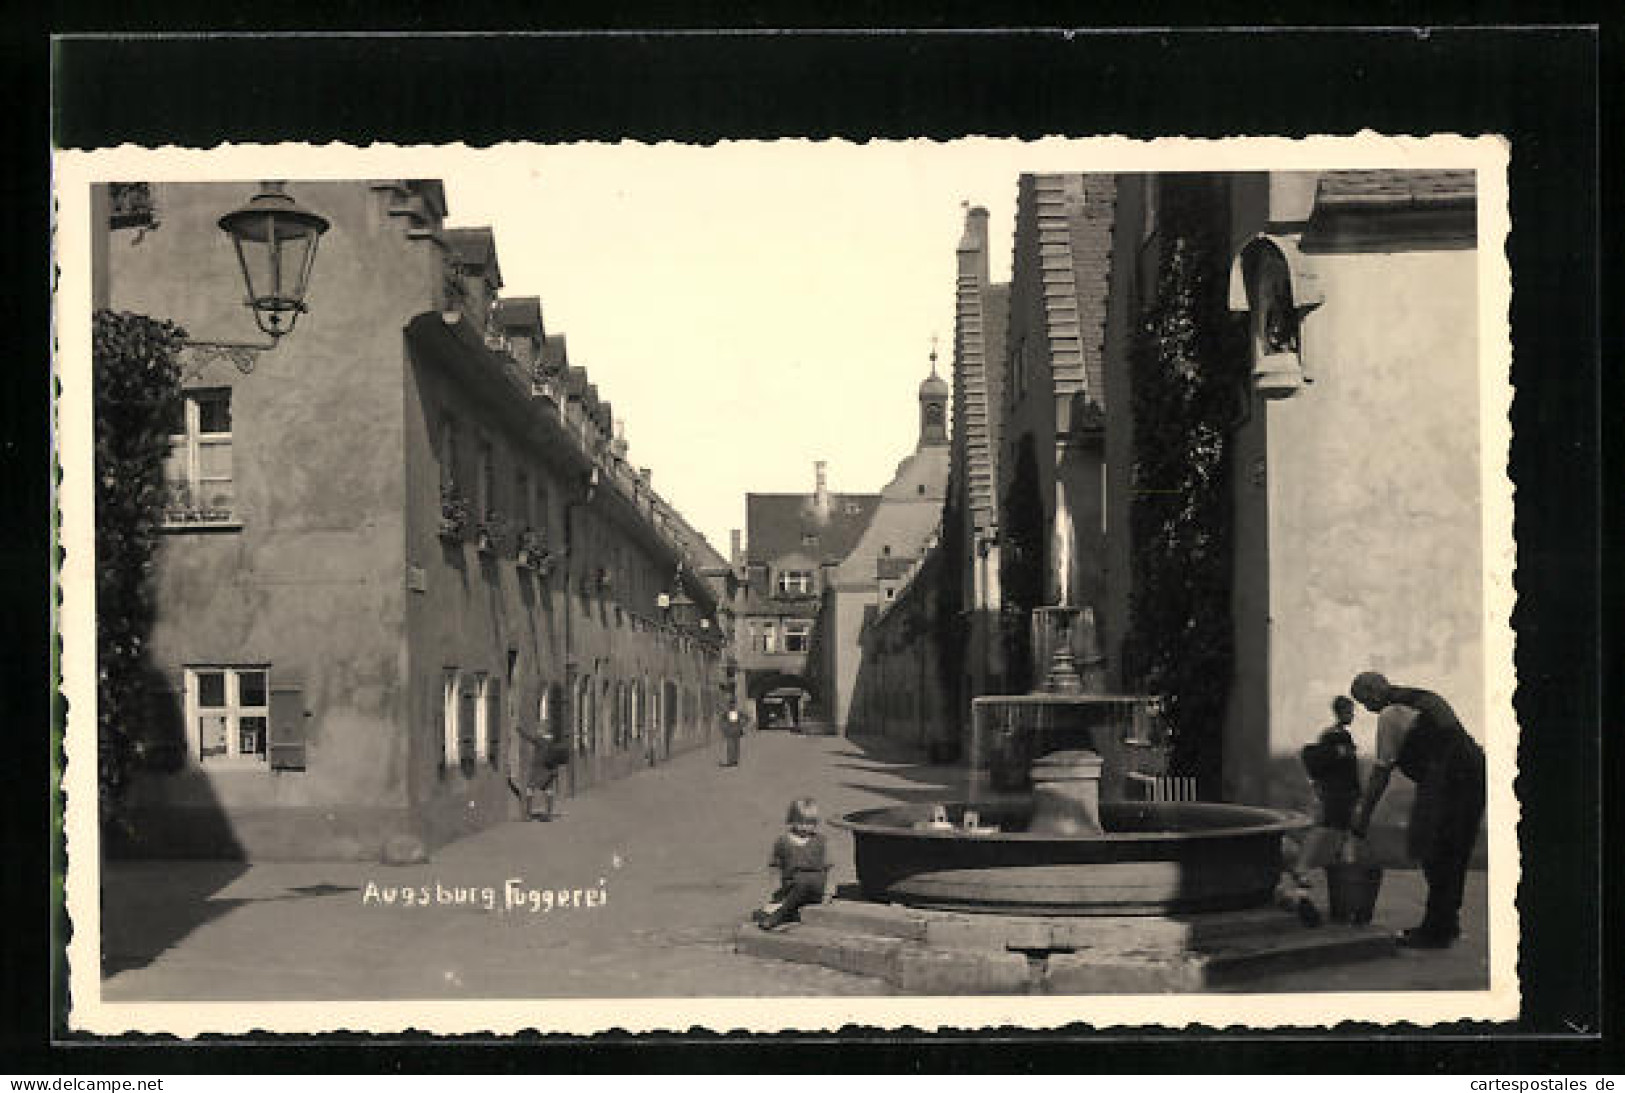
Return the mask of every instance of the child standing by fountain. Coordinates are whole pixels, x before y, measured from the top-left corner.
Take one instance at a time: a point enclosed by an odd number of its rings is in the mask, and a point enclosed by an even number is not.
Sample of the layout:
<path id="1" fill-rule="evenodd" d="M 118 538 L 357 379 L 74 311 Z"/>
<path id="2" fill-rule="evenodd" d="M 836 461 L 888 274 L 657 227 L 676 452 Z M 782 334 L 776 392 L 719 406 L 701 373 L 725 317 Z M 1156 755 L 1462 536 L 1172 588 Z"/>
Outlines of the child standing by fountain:
<path id="1" fill-rule="evenodd" d="M 1355 706 L 1350 698 L 1339 694 L 1332 702 L 1335 723 L 1322 731 L 1317 741 L 1302 750 L 1302 762 L 1311 780 L 1318 802 L 1316 825 L 1306 833 L 1298 858 L 1283 881 L 1283 902 L 1295 910 L 1306 926 L 1319 926 L 1321 916 L 1310 895 L 1310 877 L 1313 871 L 1334 862 L 1348 843 L 1353 811 L 1361 793 L 1355 745 L 1348 728 L 1354 718 Z"/>
<path id="2" fill-rule="evenodd" d="M 813 798 L 803 797 L 792 801 L 786 816 L 788 830 L 779 836 L 773 845 L 769 866 L 779 871 L 781 884 L 771 899 L 778 904 L 772 911 L 759 910 L 752 916 L 762 929 L 771 930 L 787 921 L 798 921 L 801 906 L 822 902 L 828 870 L 826 839 L 818 830 L 819 810 Z"/>

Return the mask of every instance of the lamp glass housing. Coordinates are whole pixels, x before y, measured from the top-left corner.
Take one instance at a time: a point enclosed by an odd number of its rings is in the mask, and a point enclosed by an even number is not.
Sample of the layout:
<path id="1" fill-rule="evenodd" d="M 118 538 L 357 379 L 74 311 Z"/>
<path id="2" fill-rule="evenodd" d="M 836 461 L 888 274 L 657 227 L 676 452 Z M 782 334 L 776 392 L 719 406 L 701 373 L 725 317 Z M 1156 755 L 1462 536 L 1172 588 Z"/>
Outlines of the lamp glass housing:
<path id="1" fill-rule="evenodd" d="M 275 339 L 289 333 L 306 307 L 304 301 L 320 238 L 330 226 L 327 219 L 298 205 L 279 182 L 267 182 L 247 204 L 220 217 L 219 227 L 231 237 L 247 291 L 246 305 L 252 308 L 258 328 Z"/>
<path id="2" fill-rule="evenodd" d="M 698 606 L 695 601 L 684 592 L 680 591 L 671 597 L 670 606 L 672 622 L 680 628 L 693 628 L 698 622 Z"/>

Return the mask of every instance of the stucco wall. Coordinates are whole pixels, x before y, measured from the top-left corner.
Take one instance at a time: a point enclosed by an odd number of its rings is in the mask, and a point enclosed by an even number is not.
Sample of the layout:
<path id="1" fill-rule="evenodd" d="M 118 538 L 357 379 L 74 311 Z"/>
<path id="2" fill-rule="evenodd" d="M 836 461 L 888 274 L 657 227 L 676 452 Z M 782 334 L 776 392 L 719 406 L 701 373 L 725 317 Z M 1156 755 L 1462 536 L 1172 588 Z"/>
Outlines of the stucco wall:
<path id="1" fill-rule="evenodd" d="M 302 684 L 307 711 L 308 757 L 305 771 L 200 770 L 193 759 L 179 774 L 149 773 L 138 782 L 131 803 L 156 836 L 141 852 L 235 850 L 255 857 L 369 856 L 404 816 L 406 753 L 399 727 L 406 707 L 399 683 L 403 658 L 401 402 L 401 330 L 408 316 L 428 305 L 433 287 L 422 250 L 384 211 L 384 197 L 363 183 L 292 183 L 289 191 L 333 222 L 320 248 L 308 299 L 310 311 L 276 349 L 258 355 L 250 376 L 219 360 L 202 367 L 187 387 L 230 387 L 237 528 L 165 534 L 155 572 L 158 616 L 151 644 L 153 667 L 175 681 L 188 664 L 270 664 L 272 684 Z M 107 248 L 109 306 L 180 322 L 196 340 L 265 341 L 242 304 L 243 287 L 231 246 L 215 221 L 256 191 L 254 184 L 155 184 L 156 228 L 114 232 Z"/>
<path id="2" fill-rule="evenodd" d="M 530 414 L 553 414 L 500 387 L 477 382 L 474 372 L 491 363 L 478 355 L 413 349 L 409 383 L 406 446 L 410 504 L 409 561 L 424 572 L 423 590 L 410 595 L 412 799 L 425 840 L 433 846 L 521 813 L 511 782 L 523 782 L 529 751 L 517 738 L 514 725 L 539 726 L 541 695 L 556 684 L 565 700 L 550 709 L 550 719 L 573 747 L 562 788 L 574 794 L 710 740 L 717 658 L 657 624 L 656 594 L 674 586 L 671 564 L 628 526 L 625 506 L 604 483 L 588 497 L 581 461 Z M 440 540 L 440 465 L 435 440 L 443 413 L 456 420 L 463 468 L 473 468 L 476 445 L 488 443 L 497 469 L 495 509 L 514 516 L 516 471 L 523 468 L 538 494 L 532 525 L 546 531 L 555 566 L 545 578 L 519 569 L 511 550 L 483 558 L 472 543 Z M 503 712 L 496 764 L 483 754 L 473 766 L 444 764 L 439 715 L 445 670 L 451 667 L 503 677 Z M 616 556 L 625 562 L 610 590 L 583 587 L 585 578 Z M 575 684 L 585 677 L 592 690 L 585 736 L 576 732 Z M 617 742 L 615 709 L 637 683 L 644 710 L 622 712 L 625 729 Z M 666 683 L 677 686 L 678 704 L 667 709 Z"/>
<path id="3" fill-rule="evenodd" d="M 829 632 L 833 699 L 831 713 L 834 724 L 844 730 L 850 714 L 853 694 L 863 653 L 859 643 L 864 606 L 884 603 L 877 575 L 879 558 L 913 559 L 922 556 L 929 535 L 939 526 L 947 487 L 949 448 L 945 445 L 922 445 L 902 461 L 884 490 L 870 524 L 855 547 L 833 573 Z"/>
<path id="4" fill-rule="evenodd" d="M 1299 742 L 1327 719 L 1327 703 L 1361 668 L 1378 668 L 1394 679 L 1438 690 L 1451 702 L 1471 732 L 1483 726 L 1482 537 L 1480 497 L 1475 252 L 1465 249 L 1316 255 L 1312 261 L 1325 291 L 1325 304 L 1310 313 L 1303 330 L 1305 365 L 1315 380 L 1296 396 L 1269 406 L 1269 485 L 1273 637 L 1271 745 L 1275 751 Z M 1374 717 L 1357 721 L 1357 739 L 1369 753 Z"/>

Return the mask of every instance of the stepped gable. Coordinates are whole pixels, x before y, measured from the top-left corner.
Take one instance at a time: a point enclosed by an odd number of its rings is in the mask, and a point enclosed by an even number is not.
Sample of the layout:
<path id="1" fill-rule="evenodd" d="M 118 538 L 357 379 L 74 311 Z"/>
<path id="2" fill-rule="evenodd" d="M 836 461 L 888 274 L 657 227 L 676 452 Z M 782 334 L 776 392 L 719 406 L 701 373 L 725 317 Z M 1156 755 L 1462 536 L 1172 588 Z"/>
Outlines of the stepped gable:
<path id="1" fill-rule="evenodd" d="M 748 493 L 747 497 L 748 561 L 755 564 L 764 564 L 793 553 L 815 553 L 822 565 L 841 562 L 858 542 L 869 523 L 880 500 L 879 494 L 832 493 L 828 520 L 821 524 L 809 518 L 814 495 L 810 493 Z M 817 547 L 805 546 L 802 541 L 804 534 L 817 534 Z"/>
<path id="2" fill-rule="evenodd" d="M 964 469 L 965 502 L 973 527 L 988 530 L 995 524 L 994 485 L 999 440 L 997 407 L 1001 398 L 1004 336 L 1008 321 L 1008 286 L 987 284 L 987 211 L 979 207 L 967 211 L 965 233 L 958 247 L 956 287 L 953 374 L 955 465 Z"/>
<path id="3" fill-rule="evenodd" d="M 1076 302 L 1077 330 L 1084 366 L 1086 400 L 1104 410 L 1107 396 L 1104 373 L 1104 343 L 1111 264 L 1111 252 L 1116 199 L 1115 176 L 1087 174 L 1082 176 L 1083 203 L 1071 223 L 1070 240 Z"/>
<path id="4" fill-rule="evenodd" d="M 1018 198 L 1017 246 L 1036 250 L 1034 267 L 1043 308 L 1043 329 L 1047 345 L 1045 356 L 1058 405 L 1067 405 L 1076 394 L 1103 407 L 1105 397 L 1102 352 L 1115 182 L 1111 175 L 1061 174 L 1029 174 L 1021 176 Z"/>

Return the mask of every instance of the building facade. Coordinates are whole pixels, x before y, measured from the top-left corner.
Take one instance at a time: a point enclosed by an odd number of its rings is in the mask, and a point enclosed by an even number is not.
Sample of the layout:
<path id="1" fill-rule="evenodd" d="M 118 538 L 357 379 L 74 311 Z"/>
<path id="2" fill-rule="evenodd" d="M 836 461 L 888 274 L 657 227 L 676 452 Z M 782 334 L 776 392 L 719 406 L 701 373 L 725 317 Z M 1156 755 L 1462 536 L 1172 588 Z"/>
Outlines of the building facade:
<path id="1" fill-rule="evenodd" d="M 910 569 L 892 606 L 877 605 L 865 630 L 861 718 L 900 739 L 929 746 L 934 658 L 963 665 L 947 716 L 968 731 L 965 707 L 976 694 L 1028 691 L 1036 667 L 1024 660 L 1031 608 L 1062 603 L 1092 609 L 1110 688 L 1165 696 L 1143 652 L 1157 597 L 1213 576 L 1221 593 L 1184 641 L 1192 659 L 1208 641 L 1227 650 L 1218 706 L 1185 733 L 1204 738 L 1202 793 L 1230 800 L 1303 805 L 1305 786 L 1296 753 L 1330 719 L 1329 702 L 1364 667 L 1441 691 L 1472 728 L 1485 717 L 1477 315 L 1476 186 L 1471 171 L 1349 171 L 1175 175 L 1024 175 L 1018 183 L 1011 285 L 990 285 L 985 266 L 986 213 L 970 209 L 958 253 L 954 426 L 942 546 Z M 1154 393 L 1156 368 L 1173 368 L 1209 401 L 1195 425 L 1210 460 L 1172 484 L 1147 478 L 1161 444 L 1191 443 Z M 1160 519 L 1211 486 L 1196 523 L 1210 529 L 1185 568 L 1153 573 L 1145 538 Z M 1179 359 L 1158 358 L 1155 332 L 1178 334 Z M 1364 752 L 1372 749 L 1369 720 L 1355 725 Z M 932 613 L 951 603 L 958 629 Z"/>
<path id="2" fill-rule="evenodd" d="M 1485 712 L 1477 316 L 1476 189 L 1472 172 L 1388 170 L 1119 177 L 1107 331 L 1106 386 L 1130 395 L 1107 403 L 1108 527 L 1128 528 L 1135 503 L 1134 463 L 1152 442 L 1146 422 L 1134 420 L 1135 333 L 1178 286 L 1166 276 L 1173 255 L 1195 235 L 1212 239 L 1221 259 L 1201 274 L 1218 280 L 1234 330 L 1238 361 L 1197 360 L 1199 369 L 1235 369 L 1235 393 L 1221 426 L 1227 450 L 1220 522 L 1227 524 L 1228 637 L 1234 662 L 1220 729 L 1215 797 L 1303 805 L 1307 792 L 1296 753 L 1330 720 L 1329 703 L 1360 669 L 1373 668 L 1444 693 L 1471 729 L 1482 725 Z M 1107 541 L 1108 566 L 1132 571 L 1128 584 L 1107 581 L 1107 617 L 1130 611 L 1148 578 L 1133 571 L 1140 546 L 1130 534 Z M 1359 719 L 1354 730 L 1365 755 L 1374 744 L 1370 719 Z M 1180 208 L 1201 210 L 1199 225 L 1177 215 Z"/>
<path id="3" fill-rule="evenodd" d="M 951 616 L 939 624 L 939 640 L 950 646 L 939 654 L 961 667 L 943 715 L 948 738 L 958 741 L 970 730 L 970 702 L 975 696 L 1007 692 L 1003 595 L 1000 583 L 999 474 L 1010 284 L 991 282 L 988 249 L 988 211 L 978 205 L 967 210 L 963 234 L 956 250 L 955 315 L 949 484 L 943 512 L 942 563 L 934 572 L 942 590 L 938 607 Z"/>
<path id="4" fill-rule="evenodd" d="M 564 784 L 573 793 L 706 741 L 721 696 L 721 644 L 714 631 L 676 626 L 663 606 L 681 591 L 711 620 L 716 600 L 688 527 L 628 461 L 609 406 L 544 323 L 539 300 L 502 298 L 495 243 L 488 229 L 447 228 L 444 189 L 430 180 L 295 183 L 296 197 L 328 218 L 304 320 L 271 350 L 226 345 L 260 340 L 231 286 L 240 284 L 229 245 L 214 224 L 250 187 L 233 184 L 151 184 L 152 224 L 108 228 L 98 246 L 98 305 L 176 321 L 197 342 L 183 353 L 183 405 L 170 434 L 169 496 L 153 578 L 158 617 L 148 646 L 154 721 L 140 730 L 147 759 L 129 791 L 129 854 L 374 859 L 389 848 L 410 856 L 519 813 L 529 753 L 519 729 L 548 728 L 571 749 Z"/>

